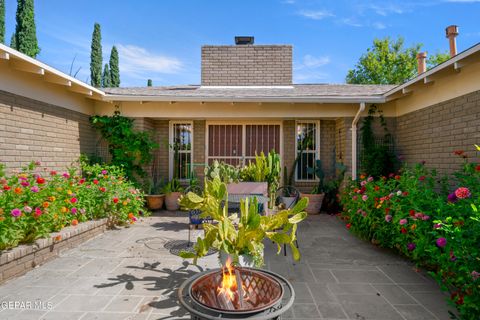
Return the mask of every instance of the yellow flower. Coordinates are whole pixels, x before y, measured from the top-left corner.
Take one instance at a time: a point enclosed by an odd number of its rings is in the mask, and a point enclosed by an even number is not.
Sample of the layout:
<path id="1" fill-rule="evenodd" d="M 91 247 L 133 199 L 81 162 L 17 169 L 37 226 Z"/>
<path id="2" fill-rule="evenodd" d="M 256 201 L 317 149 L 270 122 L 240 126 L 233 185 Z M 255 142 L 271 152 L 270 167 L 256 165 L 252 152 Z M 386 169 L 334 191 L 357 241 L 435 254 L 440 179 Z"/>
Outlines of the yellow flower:
<path id="1" fill-rule="evenodd" d="M 64 190 L 62 189 L 64 188 L 59 187 L 55 190 L 60 191 Z"/>
<path id="2" fill-rule="evenodd" d="M 108 175 L 104 175 L 104 179 L 108 179 Z"/>
<path id="3" fill-rule="evenodd" d="M 51 196 L 47 199 L 50 199 L 48 200 L 52 202 L 56 200 L 57 199 L 53 196 Z"/>
<path id="4" fill-rule="evenodd" d="M 62 207 L 61 210 L 62 213 L 64 213 L 68 212 L 68 209 L 66 207 Z"/>
<path id="5" fill-rule="evenodd" d="M 68 190 L 67 193 L 68 195 L 72 195 L 70 194 L 74 193 L 70 190 Z"/>
<path id="6" fill-rule="evenodd" d="M 123 201 L 122 205 L 123 204 L 125 206 L 129 203 L 127 201 Z"/>
<path id="7" fill-rule="evenodd" d="M 63 201 L 68 204 L 70 202 L 68 201 L 70 200 L 66 199 Z"/>

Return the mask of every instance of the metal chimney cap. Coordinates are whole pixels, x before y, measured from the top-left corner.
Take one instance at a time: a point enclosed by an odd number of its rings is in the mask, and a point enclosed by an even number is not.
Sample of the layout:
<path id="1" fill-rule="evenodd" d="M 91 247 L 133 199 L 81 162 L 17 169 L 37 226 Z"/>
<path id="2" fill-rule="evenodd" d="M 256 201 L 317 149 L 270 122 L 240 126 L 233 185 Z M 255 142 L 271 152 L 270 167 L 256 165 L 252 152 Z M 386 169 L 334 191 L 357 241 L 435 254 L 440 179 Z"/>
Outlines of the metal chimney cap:
<path id="1" fill-rule="evenodd" d="M 235 36 L 235 44 L 238 45 L 253 45 L 254 43 L 254 37 L 252 36 Z"/>

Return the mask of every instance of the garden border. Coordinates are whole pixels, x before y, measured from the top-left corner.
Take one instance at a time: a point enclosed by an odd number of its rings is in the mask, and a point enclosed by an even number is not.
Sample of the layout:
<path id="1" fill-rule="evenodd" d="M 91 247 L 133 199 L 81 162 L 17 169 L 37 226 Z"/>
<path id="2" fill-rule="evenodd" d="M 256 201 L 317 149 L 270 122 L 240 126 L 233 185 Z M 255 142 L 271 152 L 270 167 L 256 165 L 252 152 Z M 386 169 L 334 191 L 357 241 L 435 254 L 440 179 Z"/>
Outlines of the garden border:
<path id="1" fill-rule="evenodd" d="M 24 274 L 38 266 L 47 262 L 58 256 L 61 251 L 73 248 L 86 241 L 96 236 L 105 232 L 107 228 L 107 218 L 81 223 L 76 226 L 70 226 L 63 228 L 60 232 L 51 233 L 49 238 L 44 238 L 38 239 L 32 244 L 18 246 L 10 250 L 0 252 L 0 284 Z"/>

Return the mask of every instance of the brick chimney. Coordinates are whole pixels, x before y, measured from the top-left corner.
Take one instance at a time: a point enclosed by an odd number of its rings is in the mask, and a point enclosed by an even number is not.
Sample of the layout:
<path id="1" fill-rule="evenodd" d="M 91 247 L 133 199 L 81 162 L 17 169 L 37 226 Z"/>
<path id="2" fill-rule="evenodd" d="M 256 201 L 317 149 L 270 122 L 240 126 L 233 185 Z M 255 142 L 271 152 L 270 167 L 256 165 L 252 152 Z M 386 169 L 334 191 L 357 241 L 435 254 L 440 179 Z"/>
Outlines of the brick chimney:
<path id="1" fill-rule="evenodd" d="M 202 46 L 201 55 L 201 86 L 288 86 L 292 85 L 292 45 L 253 45 L 253 37 L 236 37 L 236 41 L 237 45 L 208 45 Z"/>
<path id="2" fill-rule="evenodd" d="M 416 57 L 417 59 L 418 70 L 418 74 L 424 73 L 426 70 L 426 64 L 427 52 L 419 52 Z"/>
<path id="3" fill-rule="evenodd" d="M 450 48 L 450 56 L 453 57 L 457 54 L 456 38 L 459 33 L 458 32 L 458 26 L 454 25 L 451 25 L 446 28 L 446 36 L 449 40 Z"/>

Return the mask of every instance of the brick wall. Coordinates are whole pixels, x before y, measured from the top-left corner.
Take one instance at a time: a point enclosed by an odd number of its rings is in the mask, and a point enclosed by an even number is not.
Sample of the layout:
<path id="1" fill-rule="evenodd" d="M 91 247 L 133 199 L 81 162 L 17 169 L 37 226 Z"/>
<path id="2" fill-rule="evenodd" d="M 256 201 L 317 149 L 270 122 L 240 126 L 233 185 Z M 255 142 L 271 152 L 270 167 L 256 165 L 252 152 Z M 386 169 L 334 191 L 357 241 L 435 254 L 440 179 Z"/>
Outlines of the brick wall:
<path id="1" fill-rule="evenodd" d="M 79 157 L 80 153 L 94 154 L 95 148 L 96 134 L 89 124 L 88 115 L 80 113 L 57 106 L 30 99 L 2 91 L 0 91 L 0 163 L 5 163 L 8 169 L 18 168 L 34 160 L 40 160 L 43 166 L 59 170 L 68 166 Z"/>
<path id="2" fill-rule="evenodd" d="M 206 162 L 205 158 L 206 132 L 206 120 L 195 120 L 193 123 L 193 153 L 194 151 L 193 157 L 194 171 L 196 175 L 199 180 L 199 182 L 203 184 L 205 164 Z"/>
<path id="3" fill-rule="evenodd" d="M 155 156 L 155 160 L 157 164 L 157 171 L 160 178 L 165 180 L 169 180 L 169 120 L 154 120 L 153 122 L 156 133 L 156 140 L 159 145 L 159 148 L 156 152 Z"/>
<path id="4" fill-rule="evenodd" d="M 480 144 L 480 90 L 466 95 L 397 117 L 396 136 L 397 153 L 402 156 L 407 163 L 417 163 L 425 160 L 428 167 L 435 168 L 441 173 L 450 173 L 459 168 L 463 160 L 452 154 L 456 150 L 464 150 L 469 157 L 478 158 L 479 154 L 474 148 L 474 144 Z"/>
<path id="5" fill-rule="evenodd" d="M 234 46 L 202 46 L 202 59 L 201 84 L 205 86 L 235 86 L 258 85 L 292 85 L 292 46 L 288 45 L 238 45 Z"/>

